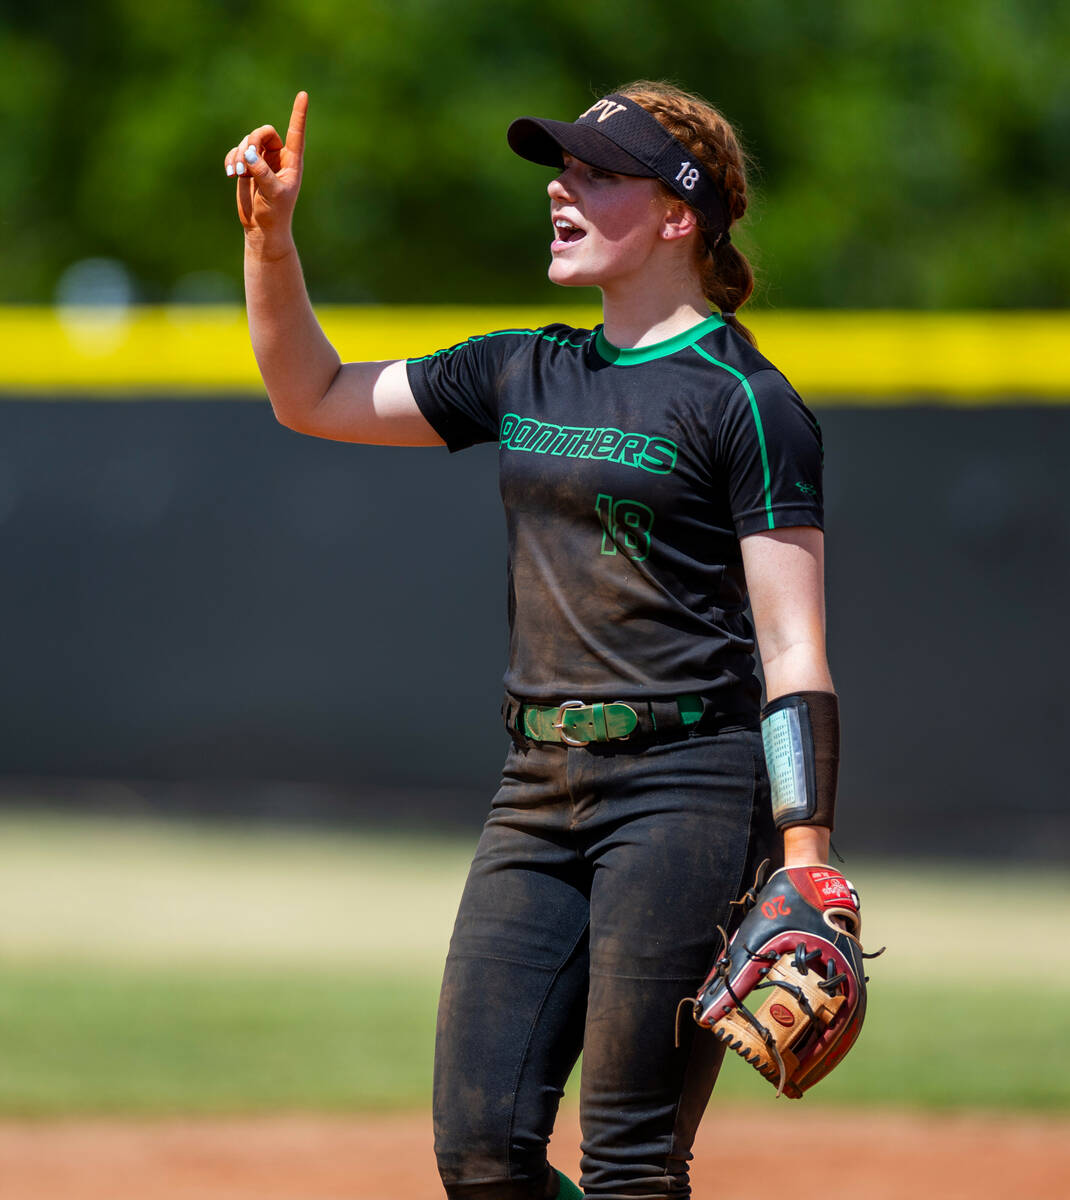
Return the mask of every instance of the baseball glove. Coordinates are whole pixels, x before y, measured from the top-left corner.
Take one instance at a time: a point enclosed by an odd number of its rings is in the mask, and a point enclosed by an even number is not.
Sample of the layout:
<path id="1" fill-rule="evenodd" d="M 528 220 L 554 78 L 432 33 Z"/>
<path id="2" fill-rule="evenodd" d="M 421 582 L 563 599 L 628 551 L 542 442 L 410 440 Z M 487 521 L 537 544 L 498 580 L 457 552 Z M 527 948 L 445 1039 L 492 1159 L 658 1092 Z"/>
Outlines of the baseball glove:
<path id="1" fill-rule="evenodd" d="M 822 865 L 781 868 L 758 890 L 765 867 L 764 863 L 755 884 L 738 902 L 747 914 L 730 942 L 723 931 L 724 950 L 692 1004 L 694 1017 L 777 1086 L 777 1094 L 797 1098 L 837 1066 L 857 1039 L 866 1011 L 866 986 L 863 959 L 877 956 L 862 953 L 859 898 L 853 886 L 835 869 Z M 749 999 L 758 1006 L 752 1012 L 745 1002 Z"/>

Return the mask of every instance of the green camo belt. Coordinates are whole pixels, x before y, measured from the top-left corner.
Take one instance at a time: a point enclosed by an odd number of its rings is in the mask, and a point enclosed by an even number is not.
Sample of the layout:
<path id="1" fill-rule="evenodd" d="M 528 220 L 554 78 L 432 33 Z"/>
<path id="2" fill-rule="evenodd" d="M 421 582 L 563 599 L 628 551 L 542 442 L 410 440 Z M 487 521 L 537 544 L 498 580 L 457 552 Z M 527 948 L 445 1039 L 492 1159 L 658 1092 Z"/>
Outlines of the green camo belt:
<path id="1" fill-rule="evenodd" d="M 622 701 L 586 703 L 571 699 L 557 706 L 523 705 L 521 710 L 523 733 L 534 741 L 561 742 L 576 746 L 628 738 L 641 724 L 645 731 L 656 731 L 657 725 L 649 706 L 644 702 L 628 703 Z M 675 698 L 679 717 L 673 724 L 688 726 L 697 723 L 704 713 L 701 696 L 689 694 Z M 641 721 L 639 713 L 643 711 L 646 719 Z"/>

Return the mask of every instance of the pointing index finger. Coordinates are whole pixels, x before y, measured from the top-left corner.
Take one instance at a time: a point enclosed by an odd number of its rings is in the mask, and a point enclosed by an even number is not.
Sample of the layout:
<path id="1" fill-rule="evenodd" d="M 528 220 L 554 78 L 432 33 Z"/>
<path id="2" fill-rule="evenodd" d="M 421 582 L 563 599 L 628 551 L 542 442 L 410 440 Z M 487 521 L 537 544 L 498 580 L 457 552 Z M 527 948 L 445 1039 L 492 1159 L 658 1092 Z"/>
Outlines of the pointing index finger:
<path id="1" fill-rule="evenodd" d="M 286 136 L 286 149 L 299 156 L 303 155 L 308 104 L 308 93 L 300 90 L 295 99 Z"/>

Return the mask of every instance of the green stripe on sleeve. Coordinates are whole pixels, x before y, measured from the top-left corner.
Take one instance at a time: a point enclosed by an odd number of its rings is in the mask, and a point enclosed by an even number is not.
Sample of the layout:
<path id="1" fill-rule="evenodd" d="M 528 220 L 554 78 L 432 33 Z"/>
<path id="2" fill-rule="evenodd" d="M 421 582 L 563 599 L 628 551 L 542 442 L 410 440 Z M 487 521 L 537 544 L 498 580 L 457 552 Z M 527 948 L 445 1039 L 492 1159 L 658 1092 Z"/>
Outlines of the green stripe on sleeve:
<path id="1" fill-rule="evenodd" d="M 514 335 L 539 338 L 557 345 L 572 349 L 581 349 L 591 334 L 587 330 L 574 330 L 582 335 L 582 339 L 578 344 L 568 339 L 553 336 L 540 329 L 507 329 L 480 335 L 474 335 L 462 342 L 427 355 L 405 359 L 409 363 L 418 363 L 442 357 L 447 357 L 464 347 L 491 338 Z"/>
<path id="2" fill-rule="evenodd" d="M 757 433 L 762 463 L 765 510 L 769 529 L 773 530 L 775 525 L 771 501 L 771 484 L 767 448 L 760 414 L 754 393 L 746 376 L 734 368 L 716 359 L 696 343 L 692 348 L 701 356 L 714 365 L 724 370 L 737 379 L 743 387 L 748 398 Z"/>

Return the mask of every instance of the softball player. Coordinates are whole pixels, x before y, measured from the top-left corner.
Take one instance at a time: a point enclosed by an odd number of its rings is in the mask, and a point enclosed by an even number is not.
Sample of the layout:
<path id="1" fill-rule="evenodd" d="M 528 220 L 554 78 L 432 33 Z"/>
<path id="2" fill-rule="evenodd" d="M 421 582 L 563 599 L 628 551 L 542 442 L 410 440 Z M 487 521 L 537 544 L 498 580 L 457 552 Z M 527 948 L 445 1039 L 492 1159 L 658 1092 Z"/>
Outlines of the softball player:
<path id="1" fill-rule="evenodd" d="M 839 728 L 824 642 L 821 442 L 818 424 L 735 315 L 752 291 L 751 271 L 729 234 L 747 206 L 743 160 L 731 127 L 708 103 L 672 87 L 640 82 L 601 99 L 573 122 L 520 118 L 507 131 L 514 152 L 555 169 L 548 187 L 553 282 L 601 289 L 604 321 L 595 331 L 560 326 L 493 332 L 419 359 L 342 364 L 317 323 L 305 289 L 290 224 L 301 176 L 307 96 L 298 95 L 285 141 L 268 125 L 254 130 L 226 155 L 226 172 L 238 176 L 250 331 L 256 356 L 278 420 L 301 432 L 347 442 L 460 448 L 496 441 L 508 528 L 510 648 L 503 713 L 513 742 L 461 901 L 440 999 L 434 1092 L 435 1141 L 440 1173 L 449 1197 L 506 1199 L 581 1195 L 548 1161 L 547 1148 L 563 1086 L 581 1050 L 582 1194 L 608 1199 L 689 1195 L 690 1148 L 720 1064 L 722 1044 L 675 1013 L 706 976 L 737 897 L 767 855 L 794 865 L 826 862 Z M 811 783 L 775 821 L 763 752 L 755 633 L 770 699 L 789 717 L 796 762 Z"/>

